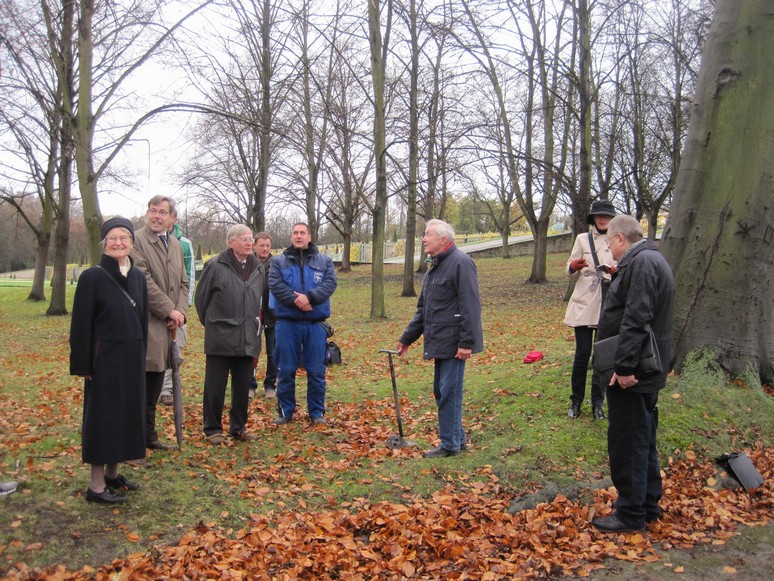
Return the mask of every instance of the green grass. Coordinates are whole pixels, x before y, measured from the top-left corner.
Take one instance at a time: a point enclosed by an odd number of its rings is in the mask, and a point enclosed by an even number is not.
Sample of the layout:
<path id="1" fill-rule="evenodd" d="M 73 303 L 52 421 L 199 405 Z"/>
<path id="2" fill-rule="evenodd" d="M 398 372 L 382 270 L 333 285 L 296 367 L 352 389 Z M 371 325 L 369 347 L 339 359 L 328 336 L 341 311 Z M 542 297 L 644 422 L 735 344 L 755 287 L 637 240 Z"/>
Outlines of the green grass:
<path id="1" fill-rule="evenodd" d="M 574 343 L 571 329 L 562 325 L 566 280 L 562 274 L 565 256 L 549 256 L 549 284 L 524 284 L 530 269 L 529 258 L 478 260 L 482 292 L 486 351 L 470 360 L 466 374 L 465 424 L 472 443 L 471 451 L 447 462 L 421 459 L 421 450 L 435 444 L 436 421 L 432 390 L 432 363 L 421 360 L 421 343 L 395 362 L 406 436 L 420 446 L 392 453 L 384 445 L 388 436 L 397 432 L 387 358 L 377 350 L 393 347 L 415 307 L 416 298 L 401 298 L 401 266 L 386 266 L 388 320 L 370 321 L 370 268 L 361 267 L 340 276 L 332 307 L 332 321 L 346 364 L 329 369 L 328 429 L 312 429 L 302 418 L 277 430 L 272 424 L 274 404 L 259 398 L 251 404 L 249 430 L 261 436 L 257 442 L 217 448 L 207 446 L 201 438 L 201 401 L 204 370 L 203 331 L 193 315 L 189 319 L 190 342 L 184 352 L 185 438 L 182 452 L 152 453 L 143 467 L 121 466 L 122 472 L 142 485 L 125 506 L 115 509 L 89 505 L 82 498 L 90 473 L 80 460 L 81 383 L 68 374 L 69 317 L 45 317 L 46 303 L 27 302 L 27 288 L 0 287 L 0 478 L 22 480 L 20 492 L 0 500 L 0 574 L 21 561 L 36 568 L 60 563 L 74 569 L 99 566 L 131 553 L 144 552 L 155 544 L 173 544 L 200 521 L 239 531 L 253 514 L 277 515 L 286 510 L 313 511 L 379 501 L 404 502 L 427 498 L 443 486 L 464 489 L 474 482 L 499 482 L 499 494 L 508 500 L 539 489 L 549 480 L 565 487 L 577 481 L 597 481 L 607 477 L 606 422 L 592 422 L 588 406 L 578 421 L 565 420 Z M 664 459 L 681 456 L 689 448 L 703 458 L 760 444 L 771 446 L 774 429 L 774 402 L 757 387 L 728 383 L 702 359 L 689 364 L 681 377 L 671 378 L 660 399 L 661 419 L 659 447 Z M 163 408 L 158 422 L 166 441 L 174 439 L 170 411 Z M 529 350 L 542 350 L 545 359 L 526 365 L 521 360 Z M 304 411 L 304 379 L 300 379 L 299 399 Z"/>

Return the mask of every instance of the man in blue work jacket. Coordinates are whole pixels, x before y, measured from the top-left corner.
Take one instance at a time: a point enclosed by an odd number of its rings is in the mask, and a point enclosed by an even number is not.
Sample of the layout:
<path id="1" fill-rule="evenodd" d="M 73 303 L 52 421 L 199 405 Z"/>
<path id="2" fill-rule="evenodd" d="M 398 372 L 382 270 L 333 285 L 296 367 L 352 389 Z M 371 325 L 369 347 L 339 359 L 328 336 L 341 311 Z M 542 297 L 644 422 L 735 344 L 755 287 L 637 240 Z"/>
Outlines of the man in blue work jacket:
<path id="1" fill-rule="evenodd" d="M 327 424 L 325 417 L 326 369 L 324 361 L 325 357 L 327 333 L 322 323 L 330 316 L 330 298 L 337 286 L 337 277 L 331 258 L 319 252 L 313 243 L 309 226 L 304 223 L 295 223 L 291 235 L 291 245 L 281 254 L 272 259 L 269 272 L 270 307 L 274 309 L 276 317 L 275 334 L 275 357 L 278 367 L 277 397 L 278 403 L 278 416 L 273 422 L 279 426 L 290 422 L 296 409 L 296 373 L 299 367 L 304 366 L 307 376 L 307 403 L 309 417 L 314 424 Z"/>

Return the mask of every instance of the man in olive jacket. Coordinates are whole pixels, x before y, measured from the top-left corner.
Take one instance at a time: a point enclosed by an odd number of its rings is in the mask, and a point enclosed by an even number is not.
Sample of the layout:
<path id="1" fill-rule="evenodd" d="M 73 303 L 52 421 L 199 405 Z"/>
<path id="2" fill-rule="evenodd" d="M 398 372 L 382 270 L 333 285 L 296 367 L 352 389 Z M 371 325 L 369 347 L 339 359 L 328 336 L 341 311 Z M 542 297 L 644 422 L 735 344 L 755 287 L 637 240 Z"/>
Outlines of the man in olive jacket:
<path id="1" fill-rule="evenodd" d="M 424 333 L 424 359 L 435 359 L 434 394 L 438 410 L 440 446 L 425 453 L 426 458 L 440 458 L 457 455 L 467 447 L 466 437 L 462 424 L 462 405 L 465 362 L 473 354 L 483 350 L 480 298 L 475 264 L 469 256 L 457 248 L 454 243 L 455 234 L 451 225 L 440 220 L 429 220 L 422 241 L 428 255 L 432 257 L 432 265 L 425 277 L 416 312 L 397 344 L 397 350 L 401 356 L 408 351 L 410 345 Z"/>
<path id="2" fill-rule="evenodd" d="M 598 340 L 618 335 L 613 376 L 605 381 L 608 404 L 608 452 L 612 480 L 618 491 L 614 515 L 592 519 L 592 525 L 603 531 L 624 532 L 642 530 L 646 523 L 660 519 L 659 501 L 662 495 L 662 485 L 656 445 L 656 434 L 658 423 L 658 393 L 665 385 L 671 357 L 671 330 L 675 283 L 671 269 L 654 243 L 643 239 L 643 231 L 638 221 L 630 216 L 617 216 L 610 221 L 607 232 L 608 244 L 618 267 L 606 296 L 597 332 Z M 663 368 L 661 373 L 644 376 L 638 371 L 640 354 L 649 337 L 649 327 L 655 336 Z"/>
<path id="3" fill-rule="evenodd" d="M 147 284 L 149 314 L 146 365 L 146 448 L 164 450 L 170 447 L 160 442 L 155 425 L 156 409 L 163 383 L 165 370 L 170 367 L 169 354 L 171 343 L 171 330 L 181 328 L 185 324 L 188 307 L 189 284 L 184 262 L 183 249 L 176 237 L 167 234 L 174 221 L 175 200 L 158 194 L 149 200 L 145 226 L 135 232 L 135 243 L 130 255 L 136 267 L 145 274 Z"/>
<path id="4" fill-rule="evenodd" d="M 206 359 L 203 406 L 203 429 L 207 441 L 215 446 L 223 443 L 222 413 L 229 373 L 231 374 L 231 405 L 229 415 L 229 432 L 236 440 L 251 441 L 257 437 L 245 431 L 248 413 L 248 395 L 250 378 L 253 372 L 253 359 L 259 357 L 261 345 L 260 335 L 261 329 L 259 316 L 263 294 L 264 276 L 263 267 L 253 254 L 253 236 L 249 227 L 239 224 L 231 227 L 227 233 L 227 249 L 206 263 L 196 290 L 195 305 L 199 319 L 205 329 L 204 348 Z"/>

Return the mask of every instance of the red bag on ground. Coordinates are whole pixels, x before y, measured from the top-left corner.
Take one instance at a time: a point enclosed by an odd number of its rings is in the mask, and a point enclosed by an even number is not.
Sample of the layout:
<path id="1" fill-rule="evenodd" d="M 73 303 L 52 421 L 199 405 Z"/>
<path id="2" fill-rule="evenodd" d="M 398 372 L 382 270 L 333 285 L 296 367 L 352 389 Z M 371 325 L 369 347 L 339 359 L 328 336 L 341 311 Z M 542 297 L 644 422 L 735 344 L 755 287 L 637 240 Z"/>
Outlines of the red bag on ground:
<path id="1" fill-rule="evenodd" d="M 543 357 L 543 353 L 539 351 L 533 351 L 529 353 L 524 357 L 523 361 L 526 363 L 531 363 L 542 359 Z"/>

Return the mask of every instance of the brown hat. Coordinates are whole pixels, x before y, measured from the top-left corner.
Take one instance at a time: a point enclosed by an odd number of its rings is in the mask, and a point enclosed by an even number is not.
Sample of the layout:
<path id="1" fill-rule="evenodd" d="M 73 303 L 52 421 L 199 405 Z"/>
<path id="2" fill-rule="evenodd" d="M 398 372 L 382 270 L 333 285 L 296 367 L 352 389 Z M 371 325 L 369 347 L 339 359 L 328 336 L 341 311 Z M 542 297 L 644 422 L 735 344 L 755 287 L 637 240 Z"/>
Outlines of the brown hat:
<path id="1" fill-rule="evenodd" d="M 101 239 L 104 240 L 111 229 L 119 227 L 124 228 L 130 232 L 133 243 L 135 239 L 134 234 L 134 226 L 131 221 L 123 217 L 118 216 L 109 219 L 104 222 L 101 227 Z"/>

